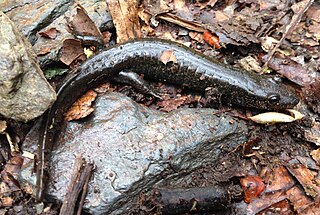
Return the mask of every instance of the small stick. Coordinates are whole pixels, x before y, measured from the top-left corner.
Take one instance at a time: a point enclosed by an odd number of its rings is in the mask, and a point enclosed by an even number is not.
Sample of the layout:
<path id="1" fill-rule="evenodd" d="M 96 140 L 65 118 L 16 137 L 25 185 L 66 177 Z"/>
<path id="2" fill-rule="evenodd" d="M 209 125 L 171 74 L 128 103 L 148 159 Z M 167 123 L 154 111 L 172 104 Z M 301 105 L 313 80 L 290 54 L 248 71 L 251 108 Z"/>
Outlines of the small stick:
<path id="1" fill-rule="evenodd" d="M 266 62 L 263 67 L 263 69 L 267 68 L 267 66 L 269 62 L 273 56 L 275 52 L 279 47 L 287 36 L 293 31 L 296 25 L 300 22 L 303 15 L 311 5 L 314 1 L 315 0 L 308 0 L 310 1 L 306 3 L 303 9 L 299 11 L 298 15 L 294 16 L 293 17 L 292 21 L 290 23 L 287 27 L 288 27 L 280 40 L 275 46 L 272 50 L 268 55 L 267 61 Z"/>
<path id="2" fill-rule="evenodd" d="M 77 212 L 79 215 L 79 210 L 81 212 L 86 193 L 87 189 L 88 182 L 90 178 L 93 168 L 94 165 L 91 163 L 86 163 L 86 162 L 81 156 L 77 156 L 75 161 L 73 173 L 71 180 L 69 185 L 59 214 L 62 215 L 73 215 L 75 210 L 76 205 L 79 198 L 79 194 L 82 192 L 80 203 L 79 203 Z"/>

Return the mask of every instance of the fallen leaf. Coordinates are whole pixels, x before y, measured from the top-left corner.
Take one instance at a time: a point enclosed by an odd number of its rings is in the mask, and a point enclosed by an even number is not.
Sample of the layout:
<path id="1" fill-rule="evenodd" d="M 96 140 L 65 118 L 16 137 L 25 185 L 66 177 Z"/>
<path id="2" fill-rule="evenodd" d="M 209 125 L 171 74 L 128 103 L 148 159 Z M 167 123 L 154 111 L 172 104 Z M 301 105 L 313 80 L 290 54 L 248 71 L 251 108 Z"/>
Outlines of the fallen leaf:
<path id="1" fill-rule="evenodd" d="M 295 186 L 286 192 L 287 198 L 291 203 L 292 204 L 295 211 L 299 213 L 297 214 L 302 214 L 304 213 L 300 213 L 303 211 L 314 204 L 311 198 L 307 197 L 303 191 L 297 186 Z"/>
<path id="2" fill-rule="evenodd" d="M 173 110 L 175 110 L 179 107 L 183 105 L 188 104 L 195 102 L 195 99 L 190 96 L 180 96 L 175 98 L 169 99 L 167 99 L 157 102 L 157 104 L 160 108 L 160 110 L 165 112 L 169 112 Z"/>
<path id="3" fill-rule="evenodd" d="M 190 38 L 198 42 L 198 43 L 202 43 L 202 44 L 204 43 L 203 34 L 196 32 L 190 31 L 192 32 L 188 32 L 190 33 L 188 34 Z"/>
<path id="4" fill-rule="evenodd" d="M 309 84 L 314 80 L 308 72 L 307 69 L 300 64 L 286 56 L 283 56 L 279 54 L 275 54 L 271 59 L 268 64 L 268 66 L 279 73 L 295 83 L 301 86 L 305 86 Z M 265 57 L 263 59 L 265 62 Z"/>
<path id="5" fill-rule="evenodd" d="M 268 125 L 272 125 L 276 123 L 286 123 L 291 122 L 302 119 L 304 115 L 297 111 L 290 109 L 286 110 L 288 111 L 294 115 L 295 116 L 291 116 L 286 114 L 275 112 L 268 112 L 260 114 L 254 116 L 248 117 L 249 119 L 256 123 Z"/>
<path id="6" fill-rule="evenodd" d="M 224 13 L 225 12 L 219 11 L 215 11 L 215 15 L 217 22 L 224 22 L 229 20 L 231 18 Z"/>
<path id="7" fill-rule="evenodd" d="M 98 93 L 113 92 L 115 92 L 113 91 L 117 88 L 116 87 L 112 85 L 108 82 L 106 83 L 100 84 L 98 87 L 94 88 L 94 91 Z"/>
<path id="8" fill-rule="evenodd" d="M 286 194 L 281 191 L 277 191 L 272 193 L 264 194 L 262 195 L 258 198 L 253 199 L 250 203 L 246 205 L 246 209 L 245 213 L 240 213 L 243 214 L 257 214 L 263 210 L 272 206 L 286 199 Z"/>
<path id="9" fill-rule="evenodd" d="M 248 57 L 245 57 L 239 60 L 239 63 L 243 69 L 244 68 L 247 71 L 260 72 L 261 72 L 262 69 L 256 59 L 251 56 L 246 56 Z"/>
<path id="10" fill-rule="evenodd" d="M 76 39 L 67 39 L 63 41 L 63 46 L 62 48 L 60 60 L 65 64 L 69 66 L 70 66 L 76 62 L 76 61 L 81 60 L 79 61 L 84 61 L 86 58 L 84 54 L 83 49 L 81 43 L 81 41 Z"/>
<path id="11" fill-rule="evenodd" d="M 164 63 L 165 65 L 169 62 L 177 63 L 177 60 L 172 49 L 168 50 L 163 51 L 162 55 L 160 57 L 160 61 Z"/>
<path id="12" fill-rule="evenodd" d="M 12 206 L 13 200 L 13 198 L 6 196 L 4 196 L 0 198 L 2 204 L 0 205 L 3 207 L 8 207 Z"/>
<path id="13" fill-rule="evenodd" d="M 39 51 L 38 49 L 37 55 L 40 56 L 45 55 L 49 53 L 50 53 L 50 52 L 52 48 L 50 47 L 41 47 Z"/>
<path id="14" fill-rule="evenodd" d="M 280 166 L 273 169 L 272 171 L 265 179 L 267 186 L 266 185 L 265 193 L 269 193 L 277 191 L 286 191 L 293 187 L 295 184 L 296 183 L 293 177 L 292 176 L 284 166 Z"/>
<path id="15" fill-rule="evenodd" d="M 260 177 L 256 176 L 248 176 L 248 177 L 240 179 L 240 183 L 244 191 L 244 200 L 246 203 L 250 203 L 252 200 L 253 199 L 259 196 L 265 189 L 265 185 L 263 181 Z"/>
<path id="16" fill-rule="evenodd" d="M 40 36 L 51 39 L 55 39 L 56 38 L 59 31 L 55 28 L 50 28 L 46 30 L 38 33 L 40 34 L 38 35 L 42 35 Z"/>
<path id="17" fill-rule="evenodd" d="M 200 6 L 200 9 L 204 9 L 206 7 L 214 7 L 214 6 L 218 0 L 210 0 L 207 2 L 196 1 L 196 5 L 195 3 L 196 6 Z"/>
<path id="18" fill-rule="evenodd" d="M 311 83 L 303 88 L 302 90 L 304 94 L 304 98 L 309 107 L 315 112 L 319 114 L 320 114 L 320 79 L 318 78 Z"/>
<path id="19" fill-rule="evenodd" d="M 320 199 L 320 189 L 319 178 L 317 181 L 316 175 L 317 177 L 317 173 L 316 171 L 312 171 L 300 164 L 293 164 L 289 166 L 287 166 L 288 171 L 293 175 L 302 186 L 304 189 L 306 195 L 310 196 L 314 199 Z"/>
<path id="20" fill-rule="evenodd" d="M 66 121 L 76 120 L 82 118 L 83 118 L 91 114 L 94 110 L 93 106 L 92 108 L 92 103 L 96 98 L 97 94 L 95 91 L 91 90 L 89 90 L 89 91 L 76 101 L 67 112 L 64 116 Z"/>
<path id="21" fill-rule="evenodd" d="M 162 14 L 168 12 L 172 9 L 167 3 L 165 0 L 154 1 L 152 0 L 147 0 L 142 2 L 143 4 L 143 8 L 145 8 L 146 12 L 147 10 L 149 14 L 155 17 L 156 16 L 160 14 Z"/>
<path id="22" fill-rule="evenodd" d="M 98 38 L 102 41 L 103 41 L 103 37 L 100 31 L 92 20 L 88 15 L 85 9 L 79 4 L 78 4 L 77 8 L 77 12 L 69 23 L 70 23 L 70 27 L 73 32 L 75 35 L 90 36 L 94 36 Z"/>
<path id="23" fill-rule="evenodd" d="M 320 164 L 320 148 L 317 149 L 312 151 L 310 154 L 315 161 L 316 161 L 319 166 Z"/>
<path id="24" fill-rule="evenodd" d="M 141 6 L 140 6 L 138 10 L 138 15 L 141 20 L 146 24 L 149 26 L 150 22 L 150 20 L 152 17 L 152 15 L 151 14 L 146 12 L 144 8 Z"/>

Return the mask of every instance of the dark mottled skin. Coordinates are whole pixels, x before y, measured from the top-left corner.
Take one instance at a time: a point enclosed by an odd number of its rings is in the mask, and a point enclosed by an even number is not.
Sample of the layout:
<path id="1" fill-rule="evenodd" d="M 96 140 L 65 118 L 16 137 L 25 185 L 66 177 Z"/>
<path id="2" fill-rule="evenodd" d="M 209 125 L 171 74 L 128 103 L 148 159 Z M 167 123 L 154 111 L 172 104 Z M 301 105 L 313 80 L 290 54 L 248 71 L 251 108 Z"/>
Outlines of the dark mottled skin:
<path id="1" fill-rule="evenodd" d="M 146 79 L 166 81 L 191 88 L 199 91 L 203 91 L 209 87 L 214 88 L 213 92 L 219 92 L 223 100 L 233 104 L 261 109 L 278 109 L 291 108 L 297 104 L 299 100 L 295 94 L 282 84 L 275 81 L 272 78 L 252 73 L 231 69 L 232 68 L 214 62 L 205 56 L 179 44 L 158 40 L 138 40 L 115 46 L 96 55 L 82 64 L 76 73 L 65 81 L 58 91 L 58 96 L 57 100 L 44 118 L 44 130 L 39 145 L 39 161 L 37 179 L 37 199 L 42 200 L 43 180 L 45 153 L 45 149 L 51 149 L 53 142 L 53 137 L 56 131 L 56 127 L 62 120 L 64 112 L 71 106 L 73 102 L 89 89 L 117 75 L 120 71 L 128 69 L 134 72 L 143 73 Z M 166 65 L 159 60 L 163 52 L 172 49 L 178 63 L 170 62 Z"/>

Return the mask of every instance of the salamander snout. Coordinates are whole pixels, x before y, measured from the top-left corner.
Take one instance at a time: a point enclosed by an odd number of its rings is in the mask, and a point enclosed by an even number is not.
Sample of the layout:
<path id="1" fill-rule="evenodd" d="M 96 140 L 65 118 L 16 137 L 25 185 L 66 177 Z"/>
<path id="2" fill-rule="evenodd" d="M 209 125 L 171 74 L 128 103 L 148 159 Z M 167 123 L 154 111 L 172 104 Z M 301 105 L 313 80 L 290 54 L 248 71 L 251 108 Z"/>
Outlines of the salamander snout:
<path id="1" fill-rule="evenodd" d="M 271 108 L 272 106 L 273 108 L 274 109 L 281 109 L 292 108 L 298 104 L 299 100 L 298 96 L 294 93 L 287 89 L 287 91 L 283 92 L 281 92 L 271 93 L 267 95 L 268 102 Z"/>

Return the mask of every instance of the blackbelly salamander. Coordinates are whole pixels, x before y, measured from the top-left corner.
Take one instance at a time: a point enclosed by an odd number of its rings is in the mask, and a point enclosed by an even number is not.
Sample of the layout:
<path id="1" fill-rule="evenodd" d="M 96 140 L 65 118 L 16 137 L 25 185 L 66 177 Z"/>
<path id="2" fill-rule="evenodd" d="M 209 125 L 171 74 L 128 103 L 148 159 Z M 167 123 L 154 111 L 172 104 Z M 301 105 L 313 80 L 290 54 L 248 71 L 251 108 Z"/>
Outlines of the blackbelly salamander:
<path id="1" fill-rule="evenodd" d="M 181 45 L 163 40 L 146 39 L 129 42 L 115 46 L 103 51 L 89 59 L 81 65 L 75 75 L 71 76 L 62 84 L 57 93 L 57 100 L 44 117 L 43 131 L 39 141 L 39 149 L 37 171 L 37 188 L 36 197 L 38 201 L 42 200 L 44 185 L 44 166 L 49 156 L 47 156 L 52 147 L 55 134 L 59 126 L 63 119 L 63 115 L 70 106 L 83 94 L 89 89 L 115 76 L 123 70 L 129 69 L 134 72 L 139 73 L 143 73 L 145 78 L 154 80 L 165 81 L 184 86 L 199 91 L 205 91 L 206 88 L 213 88 L 221 95 L 222 100 L 237 105 L 262 109 L 280 109 L 291 108 L 297 104 L 299 100 L 295 94 L 283 84 L 276 81 L 271 77 L 233 69 L 229 67 L 214 62 L 207 57 L 191 49 Z M 159 60 L 163 52 L 171 49 L 178 62 L 165 64 Z"/>

